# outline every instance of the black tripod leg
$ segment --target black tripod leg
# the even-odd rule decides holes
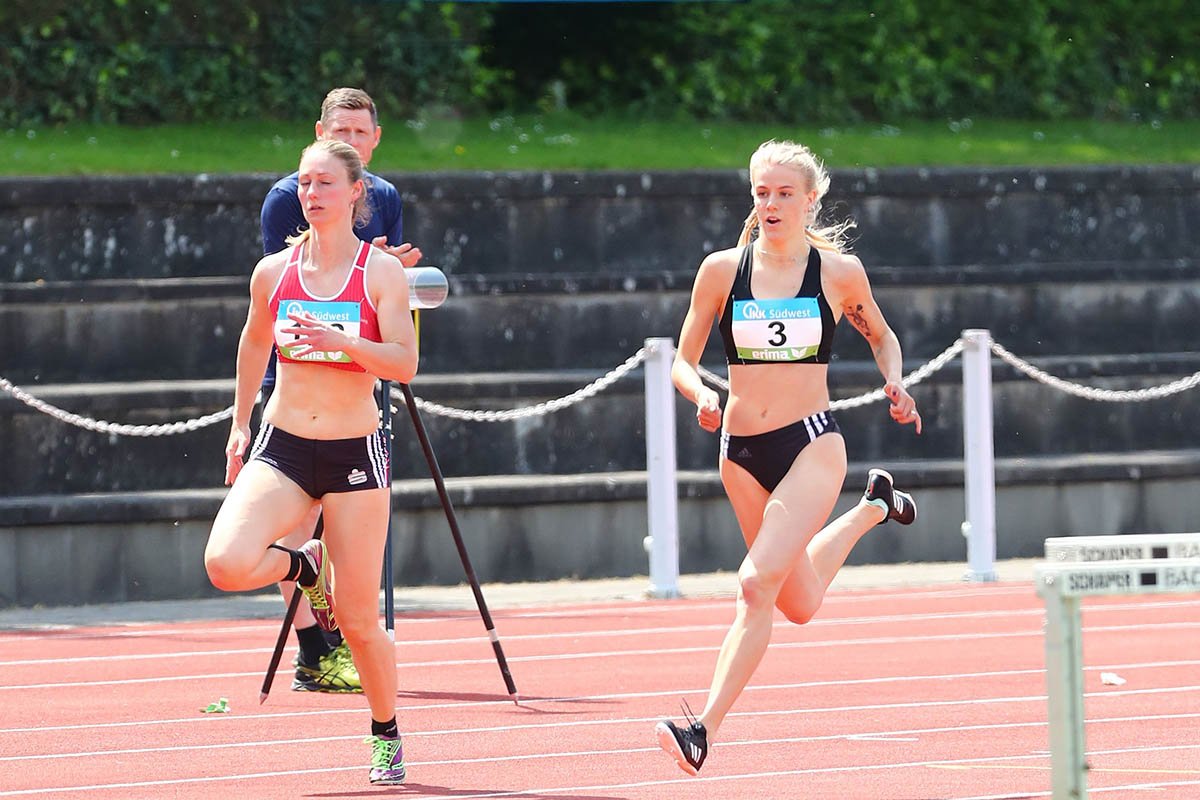
[[[400,384],[409,413],[426,459],[461,560],[472,589],[478,608],[490,638],[506,687],[515,704],[519,701],[518,694],[477,578],[472,567],[441,472],[422,421],[419,415],[411,388],[406,384]]]

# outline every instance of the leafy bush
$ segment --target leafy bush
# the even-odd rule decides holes
[[[769,0],[738,3],[685,3],[636,7],[605,18],[603,6],[573,5],[528,21],[519,5],[500,5],[493,10],[493,32],[532,31],[531,41],[518,47],[505,37],[485,49],[485,61],[517,77],[507,82],[510,103],[536,104],[552,81],[565,81],[565,94],[578,110],[623,108],[656,115],[818,122],[979,116],[1025,118],[1166,116],[1180,119],[1200,117],[1200,17],[1186,0],[1112,0],[1097,5],[1089,0],[984,0],[966,5],[955,0],[890,0],[886,4],[853,0],[814,0],[801,4]]]
[[[466,114],[497,110],[528,111],[552,106],[643,115],[830,123],[922,117],[1099,118],[1200,118],[1200,18],[1188,0],[986,0],[965,5],[955,0],[840,0],[593,4],[457,3],[369,0],[7,0],[0,8],[0,124],[190,121],[256,117],[311,118],[324,92],[336,85],[359,85],[371,92],[385,116],[413,116],[429,105]]]
[[[10,125],[78,121],[143,123],[260,117],[315,118],[321,98],[333,86],[356,85],[369,90],[383,114],[402,116],[431,101],[472,108],[488,92],[491,72],[478,63],[478,47],[472,40],[488,23],[487,9],[446,3],[303,0],[287,3],[255,0],[8,0],[0,8],[0,31],[12,31],[0,52],[0,120]]]

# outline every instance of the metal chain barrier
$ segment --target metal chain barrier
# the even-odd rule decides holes
[[[129,425],[91,419],[56,407],[31,395],[4,378],[0,378],[0,388],[6,391],[29,406],[59,420],[88,430],[118,435],[141,437],[150,437],[163,436],[193,431],[232,417],[233,410],[232,406],[215,413],[185,421],[162,424],[146,425]]]
[[[948,362],[961,353],[965,341],[960,337],[940,354],[901,380],[902,385],[908,387],[919,383],[945,366]],[[831,410],[848,409],[886,399],[883,389],[879,388],[855,397],[833,400],[830,404]],[[726,379],[699,365],[697,370],[701,377],[722,389],[728,391],[730,385]]]
[[[1128,390],[1111,390],[1095,388],[1073,383],[1054,376],[1018,357],[993,340],[991,346],[992,351],[1004,361],[1029,377],[1071,395],[1095,401],[1114,402],[1138,402],[1165,397],[1200,385],[1200,371],[1189,376],[1163,385],[1146,389]]]
[[[463,421],[480,422],[501,422],[540,416],[559,411],[596,395],[630,372],[645,360],[647,350],[644,346],[618,366],[593,382],[566,396],[527,407],[497,411],[457,409],[415,397],[418,408],[423,411]],[[152,437],[178,434],[197,430],[232,417],[234,407],[186,421],[149,425],[128,425],[93,419],[61,409],[35,397],[4,378],[0,378],[0,388],[32,408],[71,425],[97,432],[136,437]],[[1052,375],[1013,354],[993,340],[990,348],[1000,358],[1028,377],[1069,394],[1091,400],[1111,402],[1139,402],[1164,397],[1200,386],[1200,372],[1160,386],[1134,390],[1107,390],[1073,383]],[[940,354],[901,380],[905,388],[920,383],[962,352],[965,341],[960,337]],[[886,399],[881,388],[854,397],[835,400],[830,404],[833,410],[852,408]],[[696,368],[701,377],[726,392],[730,386],[726,379],[702,366]],[[393,389],[393,400],[404,401],[398,389]]]
[[[414,397],[419,410],[464,421],[481,422],[499,422],[540,416],[563,409],[589,398],[602,391],[629,372],[643,361],[646,355],[646,348],[642,347],[620,365],[603,376],[584,387],[566,396],[527,407],[500,411],[490,410],[468,410],[453,408]],[[392,398],[403,402],[403,396],[394,388]]]

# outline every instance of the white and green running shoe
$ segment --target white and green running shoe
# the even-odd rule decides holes
[[[315,583],[311,586],[307,586],[302,583],[298,584],[308,600],[313,612],[314,618],[319,626],[326,631],[336,630],[338,626],[330,600],[332,594],[331,573],[327,550],[324,542],[318,539],[311,539],[298,548],[299,555],[308,561],[317,575]]]
[[[393,738],[383,737],[372,735],[363,740],[372,746],[372,758],[369,779],[372,784],[402,784],[407,776],[403,760],[403,751],[400,737]]]
[[[321,658],[315,666],[307,666],[297,661],[295,674],[292,685],[292,691],[304,691],[334,693],[362,693],[362,688],[360,678],[350,653],[348,645],[344,641]]]

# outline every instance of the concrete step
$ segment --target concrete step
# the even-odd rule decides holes
[[[203,547],[225,490],[215,489],[0,498],[0,607],[85,604],[218,596],[203,571]],[[501,476],[447,479],[447,487],[471,560],[481,581],[523,581],[644,575],[647,570],[645,473],[632,471],[605,474]],[[1178,499],[1200,492],[1200,449],[998,459],[996,466],[997,558],[1036,557],[1047,536],[1193,530],[1194,507]],[[834,515],[858,502],[869,466],[885,466],[918,499],[918,519],[912,527],[880,526],[863,538],[850,555],[848,564],[965,561],[966,547],[960,528],[964,513],[962,460],[909,460],[893,462],[851,462]],[[461,584],[463,572],[431,480],[397,481],[393,487],[393,565],[396,585]],[[736,569],[746,550],[714,469],[679,473],[680,568],[685,573]]]
[[[1027,356],[1186,351],[1194,346],[1193,320],[1200,318],[1200,261],[1182,260],[1078,265],[970,266],[958,268],[883,268],[873,271],[875,296],[910,358],[930,358],[954,341],[964,328],[987,328],[1010,350]],[[245,279],[202,279],[0,286],[0,340],[7,344],[0,375],[18,383],[131,380],[158,378],[200,379],[230,377],[246,310]],[[611,368],[637,349],[648,336],[676,338],[687,307],[692,273],[674,273],[648,277],[598,276],[454,280],[454,294],[442,308],[421,314],[422,373]],[[845,324],[834,342],[835,359],[869,360],[867,344]],[[705,358],[719,361],[721,351],[714,331]]]
[[[0,396],[0,450],[9,456],[0,462],[0,478],[12,494],[47,494],[217,487],[223,478],[223,452],[229,424],[223,421],[193,432],[146,438],[92,432],[54,419],[5,394]],[[601,473],[645,468],[644,376],[638,368],[595,396],[560,411],[508,422],[463,422],[428,411],[421,413],[443,473],[448,476]],[[994,366],[994,438],[997,455],[1013,456],[1200,446],[1193,420],[1200,418],[1200,391],[1194,389],[1146,403],[1104,403],[1078,398],[1026,378],[998,360]],[[883,402],[837,412],[851,458],[873,460],[958,457],[962,451],[962,394],[959,362],[955,360],[914,389],[926,428],[921,436],[890,421]],[[231,380],[37,386],[38,398],[89,418],[132,424],[162,424],[196,418],[224,409],[233,401]],[[415,396],[455,408],[471,410],[521,409],[567,395],[593,381],[600,373],[578,370],[566,372],[421,375],[413,384]],[[1200,370],[1200,352],[1038,359],[1036,363],[1056,375],[1078,383],[1109,389],[1151,388]],[[676,404],[677,460],[681,469],[707,469],[717,462],[719,438],[697,428],[692,407],[679,397]],[[394,476],[401,480],[430,474],[402,407],[395,416]],[[854,397],[879,387],[878,369],[870,362],[840,362],[830,370],[834,399]],[[723,375],[724,365],[711,364],[713,371]],[[909,360],[906,372],[922,365]]]
[[[1031,168],[973,167],[834,170],[825,206],[834,218],[858,220],[856,248],[866,263],[899,265],[1070,261],[1074,260],[1200,257],[1200,240],[1190,222],[1200,214],[1200,172],[1192,165]],[[501,275],[585,273],[600,268],[607,272],[640,273],[695,267],[706,252],[735,243],[751,204],[744,169],[672,171],[385,173],[404,196],[404,236],[421,247],[428,260],[457,274]],[[0,177],[0,213],[15,223],[0,229],[0,281],[246,275],[260,252],[259,212],[274,175],[122,176]]]

